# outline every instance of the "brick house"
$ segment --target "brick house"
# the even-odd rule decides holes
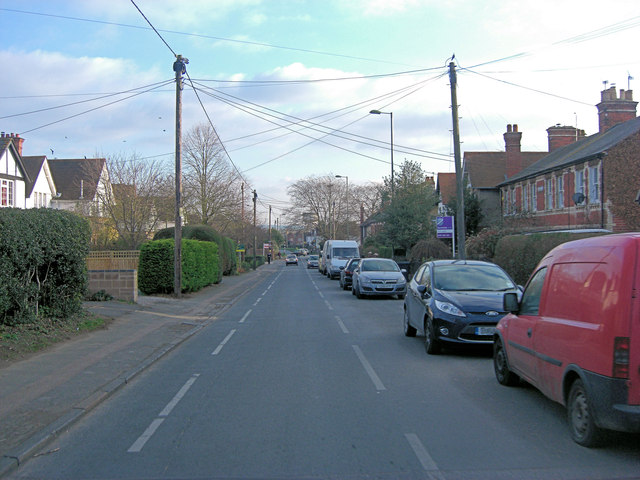
[[[535,231],[586,228],[594,228],[612,231],[622,231],[640,228],[640,215],[635,201],[640,188],[640,118],[636,117],[637,102],[633,101],[631,90],[621,90],[618,98],[615,86],[601,92],[601,102],[597,105],[599,120],[599,132],[586,138],[583,132],[571,127],[556,126],[549,128],[549,153],[536,162],[511,175],[499,184],[503,219],[517,219],[521,228],[526,231]]]

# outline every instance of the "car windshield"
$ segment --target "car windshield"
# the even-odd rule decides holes
[[[369,259],[362,262],[361,265],[361,271],[387,271],[396,272],[400,271],[400,270],[396,263],[392,261],[388,260],[380,259]]]
[[[318,260],[319,256],[318,258],[318,255],[310,255],[309,258],[309,260]]]
[[[358,255],[358,249],[354,247],[337,247],[333,249],[333,256],[335,257],[350,258],[357,257]]]
[[[448,265],[436,266],[433,270],[434,288],[449,291],[503,291],[517,288],[512,281],[499,267],[491,265],[475,265],[461,264],[459,265]]]

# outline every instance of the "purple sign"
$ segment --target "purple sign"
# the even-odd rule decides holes
[[[453,238],[454,231],[453,224],[453,218],[455,217],[449,216],[437,216],[436,219],[437,234],[437,238]]]

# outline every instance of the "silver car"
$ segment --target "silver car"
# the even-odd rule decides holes
[[[407,283],[403,272],[395,261],[391,259],[379,258],[366,258],[361,260],[359,264],[352,273],[352,294],[360,298],[368,296],[389,296],[396,295],[398,299],[404,299],[407,291]]]

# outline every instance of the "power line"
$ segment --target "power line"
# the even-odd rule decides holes
[[[292,47],[253,41],[234,39],[170,30],[153,28],[159,36],[159,32],[168,33],[185,36],[217,40],[241,44],[293,51],[342,58],[357,60],[387,64],[402,65],[406,66],[407,64],[403,63],[349,55]],[[136,25],[82,18],[22,10],[5,8],[0,8],[0,11],[42,16],[61,19],[94,23],[136,29],[147,30],[149,28]]]

